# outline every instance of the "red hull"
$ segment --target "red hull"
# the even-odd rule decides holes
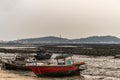
[[[42,76],[40,75],[45,76],[47,76],[51,74],[52,76],[59,76],[60,74],[64,75],[68,75],[74,73],[75,72],[79,72],[79,68],[80,64],[79,65],[77,64],[73,64],[75,65],[61,66],[63,65],[55,66],[29,66],[29,68],[38,76]],[[54,74],[55,75],[53,75],[53,74]]]

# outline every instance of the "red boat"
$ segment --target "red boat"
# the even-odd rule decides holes
[[[69,59],[67,63],[67,59],[66,61],[64,56],[64,58],[62,57],[60,58],[59,56],[59,59],[63,58],[64,60],[64,62],[60,63],[58,59],[58,57],[56,58],[57,60],[57,65],[50,65],[52,64],[37,66],[28,66],[30,70],[31,68],[32,72],[34,72],[38,77],[43,76],[56,76],[56,77],[60,76],[64,76],[76,74],[80,73],[80,71],[84,70],[79,68],[81,67],[79,66],[86,64],[84,62],[80,62],[76,63],[70,62],[70,61]]]

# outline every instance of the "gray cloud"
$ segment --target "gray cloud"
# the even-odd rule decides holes
[[[54,35],[57,36],[62,33],[63,37],[72,38],[77,38],[95,35],[109,35],[120,36],[119,32],[120,26],[119,21],[120,23],[120,4],[119,6],[120,1],[118,0],[0,0],[0,39],[3,40],[9,40],[23,38],[31,37],[50,36]]]

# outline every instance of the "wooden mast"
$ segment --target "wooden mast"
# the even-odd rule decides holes
[[[60,50],[63,58],[62,46],[62,42],[61,33],[60,36]],[[65,57],[64,59],[64,65],[65,63]]]

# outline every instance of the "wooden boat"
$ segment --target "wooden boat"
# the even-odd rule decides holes
[[[4,68],[8,70],[19,70],[26,71],[30,71],[30,69],[29,69],[24,65],[20,65],[7,63],[4,63]]]
[[[52,55],[53,54],[45,53],[37,53],[37,55],[33,56],[38,60],[43,60],[50,59]]]
[[[37,60],[46,60],[51,58],[52,54],[48,52],[46,51],[48,50],[43,49],[39,49],[39,47],[37,52],[36,50],[36,55],[34,56],[36,59]]]
[[[13,58],[9,58],[10,54],[9,56],[7,55],[6,54],[5,58],[1,57],[0,60],[3,64],[4,66],[3,67],[4,69],[13,70],[27,70],[27,71],[31,69],[27,68],[26,63],[33,62],[35,59],[36,61],[36,58],[37,56],[37,60],[38,58],[40,60],[44,60],[48,59],[49,56],[50,59],[51,54],[50,56],[41,54],[40,56],[36,55],[36,57],[35,56],[35,54],[15,54],[11,56]],[[46,57],[44,56],[48,56],[48,57]],[[29,60],[30,61],[27,60],[28,58]],[[6,59],[6,57],[7,57],[7,58]]]
[[[14,70],[31,70],[27,68],[25,60],[25,57],[17,57],[14,59],[0,58],[0,59],[3,65],[4,70],[5,69]]]
[[[69,56],[66,55],[62,56],[64,55],[60,56],[57,56],[55,59],[57,60],[57,64],[50,64],[52,63],[44,64],[44,63],[41,65],[29,66],[27,67],[33,71],[31,72],[34,72],[38,77],[43,76],[56,76],[54,77],[64,76],[77,74],[81,73],[79,72],[85,69],[80,69],[81,64],[82,65],[86,65],[85,64],[84,62],[80,62],[74,63],[73,59],[72,61],[72,56],[71,59],[67,60],[66,58]],[[63,61],[61,63],[59,60],[59,59]]]

